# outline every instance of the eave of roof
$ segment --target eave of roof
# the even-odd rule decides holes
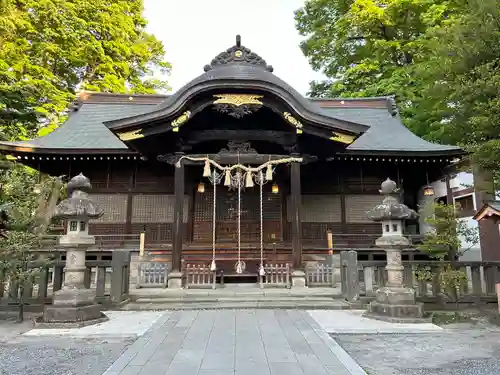
[[[500,218],[500,201],[487,201],[483,206],[476,214],[473,218],[474,220],[479,221],[483,220],[484,219],[488,219],[494,216],[495,216],[498,221]]]
[[[68,119],[62,126],[46,136],[29,141],[11,142],[0,142],[0,150],[16,153],[67,154],[130,154],[134,153],[105,126],[104,122],[133,115],[148,113],[165,100],[166,96],[160,95],[151,96],[145,95],[126,95],[91,93],[87,98],[76,105]],[[466,153],[456,146],[440,145],[426,141],[414,134],[403,125],[397,113],[390,112],[392,98],[380,97],[374,98],[314,99],[324,113],[338,119],[369,126],[368,130],[346,148],[345,154],[370,155],[378,154],[391,155],[408,155],[417,156],[462,155]]]

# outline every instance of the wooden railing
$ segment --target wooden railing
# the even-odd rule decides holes
[[[138,234],[122,234],[116,235],[112,235],[95,235],[95,244],[91,246],[89,250],[98,250],[105,249],[109,250],[116,249],[128,249],[132,251],[139,251],[140,235]],[[59,235],[45,235],[42,241],[43,248],[52,248],[57,247]]]
[[[85,287],[95,290],[97,303],[111,306],[119,304],[128,299],[129,293],[130,258],[130,252],[121,251],[119,252],[98,252],[90,252],[86,254],[86,268],[84,280]],[[64,270],[66,259],[65,252],[54,252],[54,259],[50,267],[46,267],[35,280],[25,284],[23,294],[23,301],[26,306],[26,311],[40,311],[44,305],[52,303],[52,294],[62,288],[64,284]],[[12,310],[18,303],[21,289],[18,284],[10,282],[8,278],[0,277],[0,310]]]
[[[95,243],[90,250],[111,249],[128,249],[132,251],[138,251],[140,242],[140,234],[113,234],[109,235],[95,235]],[[375,245],[375,240],[381,235],[365,234],[349,234],[333,233],[333,248],[338,251],[354,249],[361,250],[373,250]],[[320,252],[328,250],[326,246],[326,233],[324,240],[311,240],[303,239],[302,242],[305,253],[316,250]],[[264,250],[269,253],[278,253],[291,250],[291,242],[278,242],[274,243],[264,243]],[[183,247],[187,251],[202,251],[208,249],[212,250],[211,244],[207,244],[192,242],[186,242]],[[145,248],[150,250],[155,249],[170,251],[171,245],[170,241],[163,242],[146,243]],[[58,239],[59,235],[48,235],[44,237],[43,244],[43,248],[52,248],[57,247]],[[413,248],[421,242],[421,235],[410,235],[406,237],[410,240],[409,248]],[[257,249],[259,245],[257,243],[241,243],[241,251],[251,251]],[[234,250],[234,244],[230,243],[226,244],[218,243],[216,250],[220,252],[227,250]]]
[[[211,271],[210,266],[205,264],[186,264],[184,270],[184,283],[186,288],[216,288],[216,271]]]
[[[170,267],[170,263],[161,260],[148,258],[139,259],[137,274],[136,288],[143,288],[160,287],[164,288],[167,287],[169,267]]]
[[[264,287],[278,287],[291,288],[291,269],[290,264],[286,263],[287,264],[265,264],[264,266],[265,276],[261,277],[260,283]]]
[[[333,264],[323,263],[316,263],[311,265],[307,265],[305,269],[306,275],[306,283],[308,287],[323,286],[336,286],[335,273],[335,267]]]

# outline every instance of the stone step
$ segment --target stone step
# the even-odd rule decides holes
[[[230,302],[228,303],[237,302],[270,302],[274,301],[287,302],[302,302],[306,303],[323,302],[330,302],[338,300],[331,297],[300,297],[286,296],[282,297],[266,296],[186,296],[176,297],[170,296],[172,297],[151,298],[145,297],[136,299],[131,302],[139,304],[148,303],[177,303],[175,302],[184,303],[207,303]]]
[[[251,301],[239,299],[240,300],[220,301],[180,301],[173,300],[160,303],[156,302],[131,302],[122,307],[122,310],[188,310],[211,309],[309,309],[335,310],[350,309],[349,305],[340,300],[328,299],[330,300],[323,299],[313,300],[295,299],[283,300],[279,299],[271,300],[261,300]]]
[[[341,298],[341,293],[340,288],[311,288],[273,289],[241,288],[203,289],[183,289],[179,290],[163,289],[148,289],[136,289],[130,291],[130,300],[137,300],[143,298],[159,299],[168,298],[199,298],[203,297],[218,298],[234,297],[241,298],[270,297],[268,298],[284,298],[288,297],[299,298]]]

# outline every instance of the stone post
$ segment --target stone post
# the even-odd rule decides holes
[[[388,179],[382,183],[380,192],[385,196],[381,204],[376,206],[366,214],[372,221],[381,222],[382,228],[382,236],[376,240],[376,246],[385,250],[387,255],[387,264],[386,268],[388,279],[387,285],[376,290],[376,299],[370,305],[366,315],[376,319],[398,322],[418,322],[423,320],[423,304],[416,302],[414,289],[405,287],[404,282],[404,267],[402,263],[402,248],[409,248],[409,240],[403,236],[403,228],[404,220],[417,218],[416,212],[399,202],[398,189],[394,181]]]
[[[83,325],[101,321],[106,318],[101,312],[100,306],[95,301],[95,292],[85,287],[85,274],[86,270],[85,255],[86,249],[95,243],[95,237],[88,234],[88,220],[100,217],[103,213],[90,198],[88,193],[91,189],[90,180],[81,174],[72,178],[68,184],[68,198],[61,202],[56,208],[54,218],[67,220],[67,233],[59,238],[59,247],[66,249],[66,261],[64,281],[64,286],[54,293],[52,305],[44,309],[43,323],[65,323]]]

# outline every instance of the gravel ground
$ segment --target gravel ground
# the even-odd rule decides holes
[[[74,339],[66,337],[23,337],[19,336],[0,343],[0,375],[101,375],[121,354],[124,350],[133,340],[129,339]]]
[[[484,375],[500,375],[500,330],[474,329],[447,329],[438,333],[412,334],[350,335],[331,335],[365,370],[370,375]]]

